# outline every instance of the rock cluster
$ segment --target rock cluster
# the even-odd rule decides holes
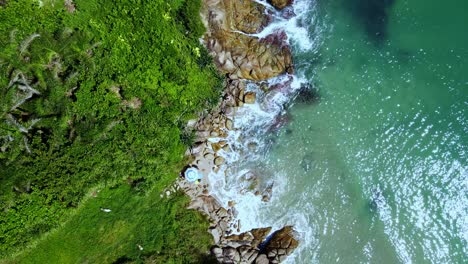
[[[255,104],[258,99],[256,93],[247,88],[247,83],[256,82],[265,91],[271,90],[274,95],[283,87],[269,87],[263,80],[292,72],[293,68],[290,50],[286,42],[288,36],[283,32],[276,32],[262,39],[251,35],[261,31],[271,20],[274,11],[252,0],[204,0],[201,14],[208,31],[202,40],[213,56],[218,69],[226,74],[225,89],[222,96],[222,100],[216,108],[198,120],[188,121],[187,128],[195,132],[195,143],[186,153],[192,165],[197,167],[200,173],[204,175],[199,184],[190,183],[181,178],[177,184],[192,199],[188,208],[197,210],[207,215],[210,221],[209,231],[213,236],[215,244],[211,252],[220,263],[279,263],[298,246],[292,227],[285,227],[272,233],[271,227],[255,229],[239,234],[242,223],[234,218],[237,214],[234,202],[229,202],[225,208],[210,193],[210,184],[206,176],[211,172],[227,172],[230,163],[226,158],[233,150],[228,137],[230,133],[236,131],[234,120],[237,111],[246,104]],[[269,184],[264,190],[258,190],[254,193],[260,197],[266,203],[271,198],[273,185]],[[258,185],[257,175],[245,175],[254,186]],[[246,142],[250,151],[256,151],[257,146],[255,142]]]
[[[275,232],[267,238],[267,236],[271,230],[271,228],[264,228],[254,229],[248,232],[243,233],[239,235],[234,235],[226,237],[226,240],[228,245],[223,247],[223,243],[212,248],[212,252],[220,263],[256,263],[260,264],[279,263],[285,259],[298,245],[298,242],[294,238],[293,232],[291,227],[287,226]]]
[[[271,15],[266,11],[264,6],[251,0],[242,0],[238,1],[224,0],[205,0],[202,10],[202,17],[206,27],[208,30],[204,37],[204,41],[206,45],[219,69],[228,74],[230,79],[264,80],[278,75],[287,72],[291,73],[293,69],[290,49],[287,45],[284,32],[277,32],[264,39],[260,39],[250,34],[259,32],[271,19]]]

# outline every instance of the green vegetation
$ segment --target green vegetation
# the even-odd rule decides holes
[[[198,112],[213,105],[219,95],[221,80],[204,49],[197,41],[204,29],[199,17],[200,1],[186,0],[143,0],[91,1],[87,0],[57,1],[7,0],[0,3],[0,121],[0,257],[14,262],[67,263],[103,263],[141,261],[161,263],[198,263],[210,242],[206,224],[199,214],[185,210],[187,200],[180,194],[170,199],[161,199],[158,194],[174,181],[183,162],[183,154],[191,137],[184,132],[184,124]],[[112,213],[101,212],[100,207],[112,208]]]

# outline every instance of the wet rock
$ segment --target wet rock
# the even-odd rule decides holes
[[[291,226],[287,226],[273,233],[266,243],[264,247],[266,252],[270,254],[274,254],[276,256],[279,252],[280,249],[285,250],[289,254],[295,249],[296,249],[298,245],[298,241],[294,237],[294,231]]]
[[[219,137],[220,133],[217,131],[211,131],[210,133],[210,137]]]
[[[227,119],[225,123],[225,125],[226,129],[231,130],[233,129],[233,121],[231,119]]]
[[[292,7],[289,6],[287,7],[282,10],[281,17],[285,19],[289,19],[295,16],[296,16],[296,15]]]
[[[211,143],[211,146],[214,152],[217,152],[222,148],[220,144],[218,143]]]
[[[249,104],[254,104],[256,100],[256,93],[252,92],[247,92],[246,94],[245,92],[243,99],[244,103]]]
[[[249,151],[254,152],[258,151],[257,150],[258,144],[255,142],[249,142],[247,145],[247,146],[249,150]]]
[[[189,153],[192,164],[196,164],[200,172],[205,175],[215,170],[230,176],[229,166],[222,166],[226,161],[221,151],[231,151],[227,137],[229,130],[235,130],[233,121],[239,106],[256,103],[256,93],[247,88],[251,81],[262,81],[286,73],[292,73],[293,67],[287,36],[284,31],[279,30],[261,39],[248,34],[260,32],[271,19],[271,9],[253,0],[204,0],[201,11],[203,20],[208,30],[202,40],[213,57],[215,63],[227,78],[224,83],[225,89],[222,99],[217,108],[209,112],[202,112],[202,120],[189,122],[187,130],[193,128],[196,132],[196,145]],[[282,230],[276,232],[266,240],[267,235],[271,232],[271,228],[261,228],[238,234],[232,234],[235,230],[240,231],[240,221],[234,221],[237,212],[233,202],[228,203],[228,210],[222,207],[216,199],[209,195],[206,176],[199,185],[192,184],[182,179],[178,179],[178,184],[193,199],[188,208],[199,210],[209,217],[210,225],[209,231],[217,245],[210,250],[220,263],[278,263],[294,249],[294,241],[286,236]],[[290,85],[292,77],[285,75],[284,81],[271,88],[273,92],[268,92],[268,82],[263,81],[263,90],[271,103],[275,111],[284,106],[278,104],[275,96],[291,96],[293,92]],[[262,191],[257,177],[253,175],[245,178],[252,188],[244,191],[252,192],[258,189],[263,192],[256,192],[265,202],[271,198],[272,184]],[[239,144],[248,146],[251,151],[259,151],[256,143],[244,138]],[[280,15],[286,17],[294,15],[293,9],[284,8]],[[283,8],[282,3],[291,1],[271,1],[278,9]]]
[[[214,164],[218,166],[219,166],[225,163],[225,159],[223,157],[219,156],[214,159]]]
[[[273,183],[271,184],[269,184],[262,194],[262,201],[265,202],[269,202],[271,198],[272,194]]]
[[[251,230],[250,232],[252,235],[254,239],[252,241],[252,246],[253,248],[257,248],[267,236],[271,231],[272,228],[271,227],[268,227],[264,228],[259,228]]]
[[[228,152],[230,149],[229,145],[225,145],[225,147],[224,145],[222,149],[226,152]]]
[[[205,153],[203,157],[207,160],[213,160],[214,158],[214,154],[212,153]]]
[[[280,10],[291,4],[292,4],[292,0],[268,0],[269,3],[276,8]]]

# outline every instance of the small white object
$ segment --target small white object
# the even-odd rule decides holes
[[[101,208],[101,211],[108,213],[111,212],[111,209],[105,208]]]
[[[185,178],[190,182],[195,182],[200,179],[201,179],[201,176],[199,172],[196,168],[188,168],[185,172]]]

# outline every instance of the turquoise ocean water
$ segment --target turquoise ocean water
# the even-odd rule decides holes
[[[288,110],[292,121],[278,132],[265,160],[270,169],[283,179],[283,190],[274,199],[273,204],[261,212],[267,218],[297,224],[303,237],[302,247],[289,262],[296,263],[468,263],[468,13],[468,1],[456,0],[438,1],[425,0],[319,0],[312,12],[317,22],[311,25],[307,19],[303,21],[311,36],[321,34],[322,42],[318,50],[305,52],[295,49],[297,70],[319,94],[319,100],[304,102],[298,101]]]

